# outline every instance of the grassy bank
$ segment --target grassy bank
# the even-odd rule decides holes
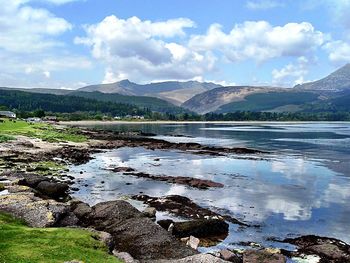
[[[91,232],[85,230],[61,228],[32,228],[28,227],[22,222],[6,214],[0,213],[0,263],[32,263],[36,262],[49,263],[62,263],[66,261],[77,260],[92,263],[96,262],[117,263],[122,262],[110,255],[109,256],[107,247],[99,241],[96,240]]]
[[[13,136],[20,135],[36,138],[39,138],[46,141],[53,142],[67,141],[76,142],[83,142],[87,140],[85,136],[78,134],[76,129],[58,129],[51,125],[42,123],[36,123],[34,124],[23,121],[13,121],[5,119],[0,124],[0,142],[8,141],[9,140],[14,139]]]

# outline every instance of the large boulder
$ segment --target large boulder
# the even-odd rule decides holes
[[[145,217],[141,212],[125,201],[117,200],[119,201],[113,201],[100,203],[92,207],[92,211],[82,217],[77,215],[84,226],[92,227],[100,231],[104,231],[109,233],[113,236],[115,244],[117,250],[127,252],[133,257],[140,260],[171,259],[176,259],[197,254],[198,252],[186,246],[157,224],[150,219]],[[89,210],[85,206],[79,205],[79,212]],[[76,213],[77,208],[72,212]]]
[[[69,188],[68,184],[55,182],[46,181],[42,181],[37,185],[36,190],[40,192],[42,194],[49,197],[56,199],[62,199],[67,197],[67,192]]]

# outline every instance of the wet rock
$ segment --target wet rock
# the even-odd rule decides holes
[[[248,225],[230,216],[225,215],[223,216],[212,211],[206,208],[201,207],[186,197],[177,195],[171,195],[163,197],[151,197],[147,195],[136,195],[131,198],[141,201],[150,206],[155,207],[157,211],[163,211],[168,212],[177,216],[192,219],[224,219],[227,221],[244,226],[248,226]]]
[[[238,263],[242,263],[242,257],[241,259],[238,255],[231,251],[227,249],[222,249],[224,250],[219,251],[220,255],[220,257],[224,260],[231,262]]]
[[[111,168],[106,170],[110,170],[114,172],[133,172],[136,170],[130,167],[114,167],[116,168]]]
[[[297,252],[293,252],[291,256],[298,256],[303,254],[308,255],[317,255],[321,258],[321,262],[337,263],[344,262],[350,262],[350,246],[344,242],[340,240],[331,238],[315,236],[313,235],[306,236],[302,236],[297,238],[287,239],[283,241],[289,243],[299,246]]]
[[[21,177],[21,178],[18,182],[19,185],[23,185],[28,186],[35,189],[40,182],[46,181],[49,179],[46,177],[41,175],[33,174],[21,174],[17,173],[19,174],[13,174],[13,176]]]
[[[157,181],[161,181],[169,183],[185,185],[196,188],[202,189],[206,189],[216,187],[220,187],[218,188],[224,187],[224,185],[220,183],[209,180],[205,180],[196,178],[179,176],[179,177],[169,176],[165,176],[165,175],[161,176],[146,174],[148,173],[138,172],[139,173],[133,172],[127,172],[129,173],[124,173],[124,175],[130,175],[135,176],[141,178],[145,178]]]
[[[271,254],[264,250],[245,250],[243,254],[243,263],[286,263],[286,258],[284,255],[280,254]]]
[[[205,219],[201,220],[197,220],[181,222],[171,222],[167,220],[157,222],[167,230],[172,223],[173,225],[172,234],[179,238],[193,236],[200,238],[206,237],[221,236],[228,236],[229,226],[224,220],[214,219],[210,219],[208,220]]]
[[[42,194],[52,198],[57,199],[65,198],[69,195],[67,195],[67,191],[69,188],[69,186],[67,184],[63,183],[51,182],[47,181],[43,181],[39,183],[35,189],[42,193]]]
[[[91,154],[97,152],[96,150],[78,147],[74,147],[68,146],[56,150],[51,152],[52,153],[45,153],[45,157],[46,159],[59,158],[70,162],[70,163],[78,165],[83,164],[89,162],[92,158]]]
[[[117,250],[127,252],[135,258],[145,260],[150,260],[166,258],[180,258],[184,256],[193,255],[197,252],[187,247],[166,231],[146,217],[130,204],[124,201],[120,200],[100,203],[92,207],[92,211],[86,216],[79,218],[82,222],[82,226],[91,227],[97,230],[108,232],[113,236]]]
[[[174,260],[159,260],[147,261],[147,263],[190,263],[225,263],[229,262],[224,260],[209,254],[199,254],[197,255],[191,256],[180,259]]]
[[[152,218],[156,217],[156,209],[153,207],[147,207],[142,213],[147,217]]]

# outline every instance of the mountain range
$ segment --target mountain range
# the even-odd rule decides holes
[[[173,81],[162,82],[146,84],[138,84],[125,80],[109,84],[102,84],[86,86],[76,90],[52,89],[43,89],[0,88],[4,90],[12,91],[16,90],[34,93],[50,94],[79,97],[101,101],[116,103],[123,103],[137,106],[143,108],[147,108],[153,111],[166,112],[174,114],[188,112],[193,112],[204,114],[209,112],[224,113],[238,111],[295,112],[347,111],[350,111],[350,63],[346,65],[322,79],[296,86],[292,88],[287,88],[264,86],[233,86],[225,87],[217,84],[206,82],[189,81],[185,82]]]

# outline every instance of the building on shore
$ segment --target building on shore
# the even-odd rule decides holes
[[[14,112],[10,111],[0,111],[0,117],[4,117],[11,118],[15,119],[16,118],[16,114]]]

